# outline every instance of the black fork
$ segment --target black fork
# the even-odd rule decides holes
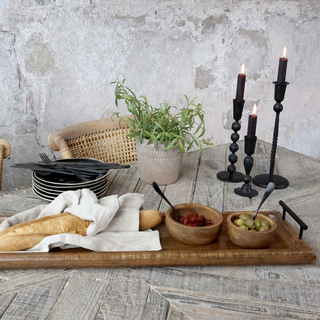
[[[74,170],[61,164],[54,163],[58,166],[57,167],[63,168],[68,171],[75,175],[77,177],[82,181],[88,181],[91,179],[88,179],[79,174]],[[44,163],[47,164],[51,164],[53,163],[48,156],[44,153],[39,153],[39,156]]]
[[[43,162],[48,164],[52,162],[48,156],[44,153],[39,153],[39,155],[41,159]]]

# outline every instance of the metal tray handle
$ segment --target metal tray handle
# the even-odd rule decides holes
[[[287,211],[293,219],[300,225],[300,228],[299,239],[302,239],[303,231],[308,229],[308,227],[293,211],[281,200],[280,199],[279,203],[282,207],[283,209],[283,213],[282,220],[285,220],[285,215]]]

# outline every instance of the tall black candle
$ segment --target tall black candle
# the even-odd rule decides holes
[[[257,121],[256,109],[256,105],[254,105],[253,110],[253,111],[252,115],[249,115],[248,127],[247,136],[249,138],[253,138],[255,137]]]
[[[244,96],[244,92],[246,76],[244,73],[244,64],[242,64],[241,71],[240,75],[239,73],[238,76],[237,87],[236,96],[236,100],[238,101],[242,101]]]
[[[279,63],[278,74],[277,83],[280,84],[285,84],[287,65],[288,59],[286,57],[286,47],[284,47],[283,52],[283,57],[279,59]]]

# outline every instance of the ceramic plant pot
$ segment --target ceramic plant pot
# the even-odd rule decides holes
[[[158,144],[158,150],[155,150],[154,144],[147,145],[148,141],[147,139],[144,139],[142,143],[136,138],[137,159],[138,169],[138,174],[140,179],[147,183],[157,182],[158,185],[164,185],[171,184],[177,181],[180,173],[183,154],[178,152],[179,150],[178,148],[169,150],[165,152],[165,145],[161,144]]]

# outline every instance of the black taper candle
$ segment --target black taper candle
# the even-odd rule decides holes
[[[237,85],[236,96],[236,101],[242,101],[244,97],[244,91],[245,87],[246,75],[244,73],[244,64],[243,64],[241,69],[241,73],[239,74],[238,75]]]
[[[278,74],[277,81],[278,84],[285,84],[286,77],[287,65],[288,59],[284,56],[286,56],[286,47],[284,47],[283,54],[283,58],[282,56],[279,60]]]
[[[257,115],[250,115],[249,117],[248,128],[247,135],[249,138],[253,138],[255,136],[256,130],[257,119]]]
[[[256,109],[256,104],[254,104],[253,110],[253,114],[249,115],[248,126],[247,134],[248,138],[251,138],[255,137],[256,131],[257,120]]]

